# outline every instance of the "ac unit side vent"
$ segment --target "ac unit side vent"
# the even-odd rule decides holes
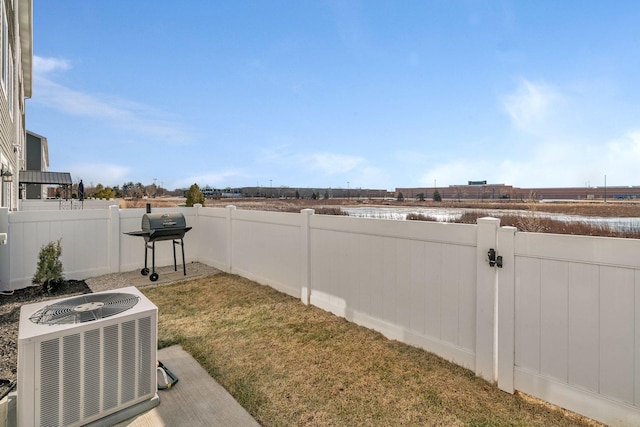
[[[88,330],[84,335],[85,344],[84,364],[83,369],[85,384],[85,393],[83,407],[83,418],[88,418],[99,413],[100,409],[100,398],[101,370],[96,368],[100,366],[100,356],[102,352],[102,343],[100,337],[100,329]]]
[[[152,362],[156,356],[151,354],[152,343],[151,330],[152,332],[151,317],[146,317],[138,320],[140,333],[138,349],[139,354],[138,358],[139,362],[137,376],[141,380],[138,386],[140,395],[146,395],[156,390],[151,390],[151,386],[156,380],[151,378],[150,372],[154,372],[155,365],[152,366]]]
[[[118,325],[113,325],[105,328],[104,333],[105,337],[104,342],[105,348],[103,352],[104,356],[104,389],[103,407],[106,411],[117,406],[119,401],[118,392],[120,388],[120,377],[119,373],[120,357],[120,353],[118,345],[119,331]]]
[[[122,402],[127,402],[133,400],[136,395],[136,360],[136,349],[135,342],[136,338],[135,333],[135,320],[133,321],[129,321],[122,324],[122,346],[123,360],[129,363],[122,363],[122,385],[121,389],[122,397]]]
[[[81,377],[80,362],[81,364],[81,351],[80,334],[74,334],[63,337],[62,342],[63,342],[62,385],[62,392],[63,398],[61,402],[63,410],[63,425],[71,425],[80,420],[80,407]]]
[[[52,398],[59,395],[60,379],[60,362],[59,339],[54,339],[41,342],[41,354],[43,355],[41,365],[41,377],[46,378],[46,381],[42,381],[40,385],[40,402],[42,402],[41,411],[41,425],[57,425],[59,422],[59,404],[58,399]]]
[[[152,392],[151,387],[152,360],[154,359],[152,338],[154,334],[152,318],[149,316],[99,328],[93,329],[51,340],[40,342],[40,425],[56,425],[71,426],[84,424],[84,421],[103,411],[122,406]],[[101,354],[103,357],[101,370]]]

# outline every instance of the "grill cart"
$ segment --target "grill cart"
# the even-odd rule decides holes
[[[176,245],[180,245],[182,250],[182,262],[184,275],[186,275],[186,270],[183,239],[185,234],[193,227],[187,227],[185,218],[182,213],[145,213],[142,218],[142,230],[124,233],[133,236],[139,236],[144,238],[145,242],[145,262],[144,267],[141,271],[141,275],[149,275],[148,261],[148,250],[151,249],[152,259],[151,273],[149,279],[153,282],[158,280],[159,276],[155,271],[155,241],[173,240],[174,271],[177,271]]]

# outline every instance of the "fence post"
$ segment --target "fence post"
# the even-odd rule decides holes
[[[310,222],[311,216],[315,213],[315,209],[304,209],[300,211],[302,216],[301,227],[301,245],[302,255],[301,259],[302,265],[301,270],[301,301],[306,305],[310,305],[311,289],[311,275],[310,232]]]
[[[200,212],[203,207],[203,204],[198,203],[194,204],[195,220],[195,224],[191,224],[194,230],[194,233],[198,236],[196,244],[197,249],[196,256],[196,261],[201,262],[200,254],[202,249],[203,245],[202,241],[204,238],[202,231],[200,228]]]
[[[496,351],[497,335],[496,326],[497,270],[496,266],[490,266],[488,259],[488,252],[492,249],[497,250],[497,232],[501,220],[494,218],[478,218],[477,223],[477,267],[476,274],[477,278],[476,287],[476,355],[475,371],[477,375],[491,382],[495,382],[497,378],[497,356]]]
[[[515,236],[517,229],[513,227],[503,227],[498,230],[497,243],[498,253],[503,257],[503,267],[498,270],[498,285],[497,289],[498,295],[497,309],[498,313],[497,330],[497,344],[498,348],[497,355],[498,366],[497,371],[498,387],[502,390],[514,394],[515,319]]]
[[[227,246],[226,273],[233,273],[233,217],[233,213],[237,208],[233,205],[227,205],[226,208],[226,220],[227,224],[226,228]]]
[[[120,226],[120,211],[119,206],[115,205],[109,206],[108,244],[109,246],[108,250],[109,258],[109,272],[114,273],[121,271],[120,264],[120,243],[121,239]]]
[[[10,289],[10,283],[11,279],[10,270],[10,254],[11,236],[9,236],[9,207],[0,207],[0,233],[7,233],[7,239],[6,244],[0,246],[0,291],[6,291]]]

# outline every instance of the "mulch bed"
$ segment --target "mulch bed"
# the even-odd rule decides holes
[[[29,304],[49,299],[55,299],[70,295],[86,294],[92,292],[85,282],[80,280],[69,280],[63,282],[56,290],[48,293],[43,290],[42,286],[32,286],[14,291],[12,295],[0,295],[0,379],[12,382],[17,380],[17,346],[20,309],[22,305]],[[6,391],[7,385],[0,385],[0,395]]]

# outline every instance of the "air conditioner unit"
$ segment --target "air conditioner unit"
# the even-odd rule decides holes
[[[84,425],[121,411],[125,412],[157,397],[156,361],[157,339],[157,307],[133,286],[114,290],[25,305],[21,308],[18,343],[17,414],[19,426],[77,426]]]

